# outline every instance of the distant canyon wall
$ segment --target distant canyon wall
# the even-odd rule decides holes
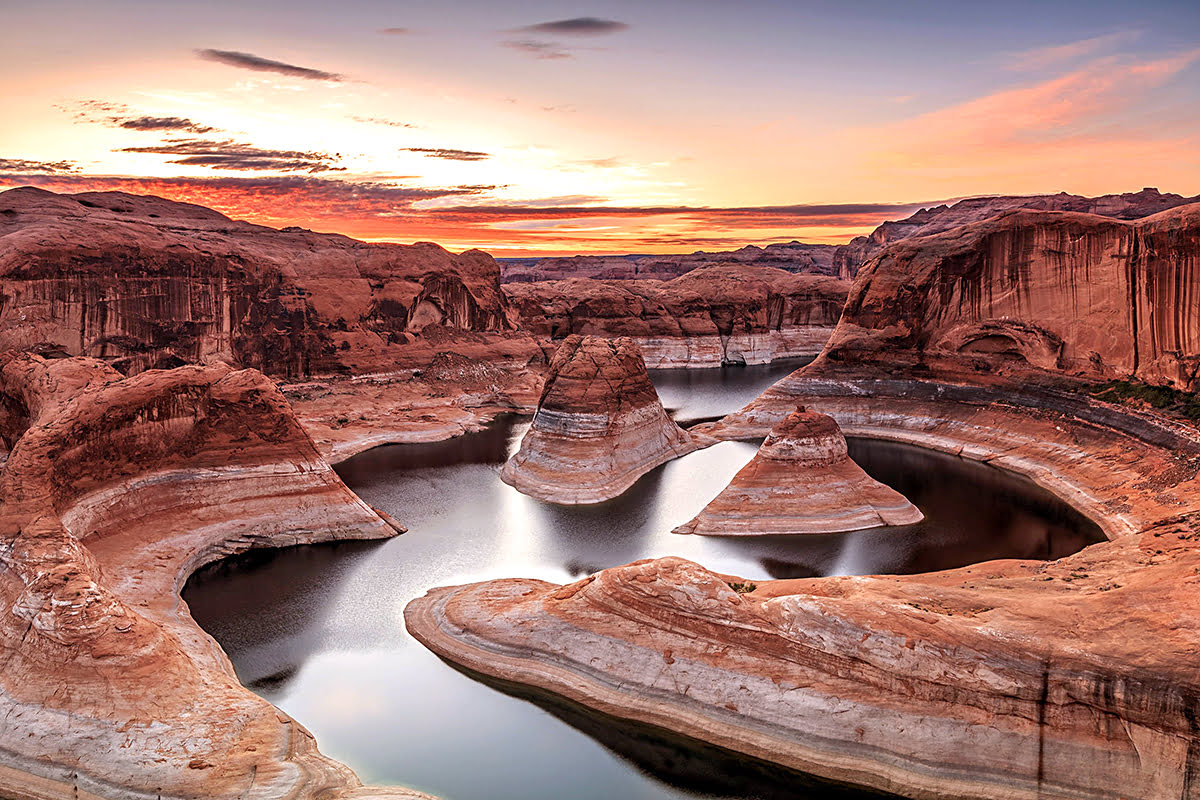
[[[430,350],[428,331],[444,339],[461,332],[510,333],[513,328],[499,286],[499,267],[489,255],[473,250],[456,256],[429,242],[407,246],[362,243],[349,238],[292,228],[279,230],[233,221],[207,208],[112,192],[63,196],[35,189],[18,189],[0,194],[0,347],[99,357],[129,374],[153,367],[222,360],[282,377],[378,371]]]
[[[848,290],[847,283],[825,276],[794,274],[771,268],[736,265],[717,265],[692,271],[671,281],[578,279],[504,285],[503,290],[516,315],[519,326],[539,336],[558,340],[572,334],[634,338],[641,347],[648,367],[719,366],[723,363],[763,364],[775,359],[817,354],[834,329]]]

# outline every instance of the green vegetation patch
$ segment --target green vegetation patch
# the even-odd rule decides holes
[[[1157,386],[1135,381],[1115,380],[1094,387],[1089,391],[1093,397],[1107,402],[1137,404],[1144,404],[1156,409],[1181,416],[1193,422],[1200,422],[1200,399],[1195,392],[1185,392],[1169,387]]]

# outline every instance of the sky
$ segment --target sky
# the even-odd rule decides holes
[[[780,241],[839,243],[923,207],[968,196],[1067,192],[1092,195],[1154,187],[1191,196],[1200,192],[1200,4],[1197,0],[944,2],[940,0],[817,0],[509,2],[502,0],[384,1],[0,0],[0,188],[32,184],[56,191],[123,190],[200,203],[241,219],[399,242],[435,241],[455,251],[478,246],[497,255],[712,251]]]

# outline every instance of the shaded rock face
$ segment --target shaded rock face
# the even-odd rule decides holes
[[[1086,378],[1132,378],[1194,391],[1200,366],[1200,293],[1196,292],[1200,262],[1200,204],[1191,204],[1133,222],[1075,213],[1017,211],[940,234],[895,243],[864,267],[853,287],[842,318],[824,353],[826,360],[859,364],[922,366],[968,373],[1063,374]]]
[[[433,355],[423,331],[431,327],[466,337],[471,332],[507,332],[512,328],[499,286],[499,268],[490,256],[475,250],[455,256],[433,244],[400,245],[368,244],[344,237],[291,228],[280,230],[234,221],[204,207],[115,192],[62,195],[25,187],[0,194],[0,347],[98,357],[129,374],[149,368],[222,360],[284,377],[381,370]]]
[[[670,280],[695,269],[713,265],[741,264],[781,269],[789,272],[828,275],[837,275],[833,262],[835,246],[793,242],[762,246],[748,245],[735,251],[655,255],[634,254],[611,256],[581,255],[568,257],[512,258],[500,259],[502,280],[506,283],[587,278],[602,280],[619,280],[642,279]]]
[[[125,378],[98,359],[50,359],[10,352],[0,357],[0,429],[13,448],[0,474],[0,717],[0,795],[16,797],[344,797],[361,785],[349,769],[319,754],[309,732],[240,685],[221,649],[193,623],[177,593],[189,574],[205,562],[255,546],[277,546],[346,538],[384,538],[396,533],[346,488],[319,455],[273,382],[259,372],[220,365],[183,367]]]
[[[631,280],[621,281],[597,281],[585,279],[504,285],[503,290],[522,327],[538,335],[557,339],[572,334],[636,338],[650,367],[717,366],[723,363],[767,363],[772,359],[815,354],[826,341],[838,319],[849,286],[845,283],[825,276],[797,275],[770,268],[735,265],[719,265],[697,269],[670,281]]]
[[[648,470],[697,448],[691,437],[668,417],[651,382],[637,344],[626,338],[609,339],[569,336],[554,354],[534,419],[517,452],[503,467],[501,479],[524,493],[544,501],[565,504],[599,503],[620,495]]]
[[[1139,219],[1175,207],[1200,201],[1200,196],[1190,198],[1171,193],[1163,194],[1151,187],[1138,192],[1090,198],[1062,193],[1054,195],[988,197],[967,199],[954,204],[922,209],[904,220],[885,222],[868,235],[857,237],[848,244],[838,247],[834,253],[831,272],[844,280],[852,280],[862,265],[889,244],[912,237],[936,234],[970,223],[979,222],[1006,212],[1021,209],[1079,212],[1125,220]]]
[[[893,525],[911,525],[924,519],[922,513],[901,494],[869,477],[848,455],[845,437],[832,417],[805,410],[802,405],[774,428],[750,463],[737,473],[731,483],[696,517],[673,531],[677,533],[725,536],[810,534],[839,532]]]

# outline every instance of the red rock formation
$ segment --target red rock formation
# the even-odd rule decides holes
[[[836,422],[830,417],[798,407],[772,430],[752,461],[739,471],[730,484],[692,520],[674,529],[676,533],[723,536],[780,535],[828,533],[894,525],[909,525],[923,520],[923,514],[902,495],[868,476],[848,455],[846,440]]]
[[[861,266],[886,246],[903,239],[940,233],[966,224],[982,221],[1009,211],[1020,209],[1079,212],[1126,220],[1138,219],[1175,207],[1200,201],[1200,196],[1188,198],[1175,194],[1161,194],[1157,189],[1147,188],[1139,192],[1090,198],[1062,193],[1054,195],[983,197],[964,200],[949,206],[945,205],[920,210],[904,220],[885,222],[869,235],[857,237],[846,245],[838,247],[834,255],[831,272],[844,280],[853,280]]]
[[[581,279],[524,284],[506,284],[502,289],[516,312],[520,326],[542,336],[558,338],[571,334],[632,337],[638,341],[650,367],[717,366],[723,363],[765,363],[777,358],[816,354],[827,339],[839,315],[848,285],[824,276],[798,275],[763,267],[720,265],[697,269],[668,282],[642,280],[600,281]]]
[[[1193,203],[1133,222],[1076,213],[1017,211],[932,236],[914,238],[891,245],[863,269],[850,294],[842,318],[822,357],[828,361],[896,367],[918,365],[955,374],[991,372],[1027,376],[1067,374],[1085,378],[1133,378],[1195,390],[1200,366],[1200,294],[1194,291],[1200,266],[1200,204]]]
[[[487,335],[514,335],[499,285],[499,268],[491,257],[477,250],[454,255],[429,242],[408,246],[363,243],[341,236],[290,228],[280,230],[234,221],[208,208],[118,192],[59,195],[29,187],[0,193],[0,347],[96,356],[131,374],[150,367],[222,360],[285,377],[346,373],[361,374],[424,364],[437,350],[487,351]]]
[[[654,255],[634,254],[610,256],[582,255],[566,257],[518,258],[499,259],[503,282],[532,282],[578,278],[605,280],[647,279],[670,280],[698,268],[713,265],[740,264],[781,269],[791,272],[828,275],[837,275],[833,262],[834,246],[791,242],[762,246],[748,245],[735,251],[721,252],[698,251],[688,254],[660,254]]]
[[[519,451],[506,463],[500,477],[521,492],[545,501],[563,504],[597,503],[618,496],[649,470],[697,448],[697,444],[665,414],[636,344],[627,338],[609,339],[572,335],[562,343],[552,360],[533,423],[522,440]]]
[[[0,478],[0,704],[0,794],[9,797],[362,797],[362,787],[349,769],[321,755],[307,730],[241,686],[223,652],[193,622],[177,593],[189,574],[205,562],[255,546],[275,546],[342,538],[384,538],[395,532],[349,491],[317,453],[273,383],[257,372],[220,365],[149,371],[127,380],[97,359],[53,359],[9,354],[0,359],[0,428],[13,447]],[[378,796],[418,797],[399,790],[381,790]]]
[[[1021,396],[968,387],[853,379],[845,375],[808,384],[809,396],[850,433],[908,441],[964,454],[1028,474],[1097,519],[1112,539],[1055,562],[1000,561],[932,574],[759,582],[756,591],[738,595],[722,577],[680,559],[668,558],[613,568],[563,587],[530,580],[509,580],[433,590],[404,611],[409,630],[440,656],[486,674],[547,690],[615,716],[646,722],[826,778],[924,800],[1086,798],[1154,799],[1195,797],[1200,681],[1194,666],[1200,635],[1190,621],[1200,610],[1195,589],[1200,564],[1200,484],[1196,477],[1200,440],[1194,431],[1076,397],[1059,409],[1019,407]]]

